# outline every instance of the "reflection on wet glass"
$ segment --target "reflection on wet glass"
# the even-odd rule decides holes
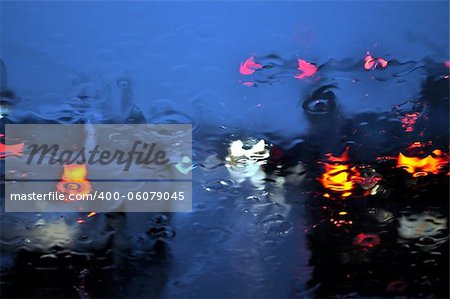
[[[222,41],[221,34],[233,24],[217,22],[203,9],[198,14],[205,22],[184,25],[180,14],[155,23],[138,7],[131,13],[149,21],[125,32],[116,32],[120,42],[105,45],[97,54],[107,62],[108,70],[99,75],[88,71],[89,76],[65,69],[63,91],[58,91],[60,80],[52,82],[55,92],[30,92],[15,88],[18,75],[7,78],[7,73],[18,65],[17,58],[10,66],[7,59],[1,61],[1,112],[0,159],[20,159],[24,140],[9,140],[4,131],[5,123],[57,123],[62,124],[127,123],[192,124],[194,134],[193,155],[193,213],[98,213],[94,211],[72,214],[42,213],[1,214],[1,247],[2,292],[9,297],[100,298],[297,298],[448,297],[448,62],[396,56],[375,45],[345,59],[333,51],[323,57],[304,45],[320,37],[313,24],[295,25],[294,40],[299,41],[298,31],[307,32],[300,48],[283,53],[273,44],[250,51],[239,48],[246,41],[255,41],[244,26]],[[54,187],[67,192],[89,192],[91,187],[83,166],[74,169],[68,166],[61,170],[61,179]],[[123,133],[106,135],[110,143],[126,144],[133,133],[124,129]],[[62,33],[54,33],[52,46],[62,47],[72,39]],[[239,12],[248,24],[254,16],[253,6]],[[263,32],[265,39],[280,35],[287,39],[288,33],[253,30]],[[19,179],[35,175],[18,168],[13,174]],[[152,134],[156,138],[177,138],[161,130]],[[100,135],[88,130],[86,144]],[[130,65],[121,65],[121,57],[131,57]],[[41,65],[51,64],[46,55],[41,55]],[[98,21],[98,9],[86,9]],[[218,48],[209,50],[205,42]],[[120,27],[122,18],[113,20]]]

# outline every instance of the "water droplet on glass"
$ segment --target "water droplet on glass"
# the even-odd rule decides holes
[[[281,263],[280,259],[276,256],[270,255],[272,256],[267,256],[263,259],[265,263],[272,265],[277,265],[281,264]]]
[[[152,217],[151,221],[156,224],[163,224],[169,222],[170,220],[169,216],[168,216],[164,214],[159,214]]]
[[[116,83],[119,88],[122,89],[127,89],[131,87],[131,84],[129,80],[125,79],[118,79]]]
[[[305,102],[303,106],[303,107],[306,112],[310,114],[327,114],[334,110],[335,106],[334,102],[327,99],[310,99],[306,101]]]
[[[423,103],[416,101],[408,101],[397,105],[393,108],[393,112],[398,115],[403,115],[406,113],[418,112],[422,112],[424,107]]]
[[[286,236],[292,231],[293,227],[291,223],[285,219],[282,215],[278,214],[273,214],[268,216],[262,221],[260,223],[262,231],[267,235],[272,236]]]
[[[245,201],[248,202],[252,203],[256,203],[260,202],[260,198],[256,196],[249,196],[245,198]]]
[[[227,179],[214,179],[209,181],[204,184],[204,189],[209,192],[221,192],[229,190],[234,184],[234,181]]]
[[[303,102],[302,106],[306,113],[313,115],[323,115],[332,113],[336,108],[336,97],[333,91],[331,89],[335,87],[332,85],[327,85],[322,87],[317,90],[307,99]]]
[[[147,230],[147,234],[151,236],[152,238],[165,239],[170,239],[174,237],[175,235],[175,231],[172,227],[166,226],[159,226],[157,227],[152,227]]]
[[[44,226],[46,223],[47,222],[43,219],[39,219],[35,224],[35,226]]]

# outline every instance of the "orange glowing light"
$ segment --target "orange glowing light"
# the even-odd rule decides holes
[[[411,150],[418,149],[419,147],[419,149],[423,148],[424,145],[420,142],[414,142],[407,148]]]
[[[382,68],[386,68],[388,65],[388,61],[382,58],[375,58],[368,52],[367,51],[366,56],[364,59],[364,68],[367,70],[371,70],[375,69],[379,66]]]
[[[350,173],[348,172],[349,168],[348,165],[336,165],[325,163],[324,162],[325,172],[322,176],[321,181],[325,188],[335,191],[341,192],[348,191],[353,189],[353,182],[349,178]]]
[[[15,156],[19,157],[22,156],[23,151],[24,143],[21,143],[12,145],[8,145],[1,143],[0,144],[0,159],[3,159],[10,156]]]
[[[407,113],[400,119],[402,123],[402,127],[404,128],[406,132],[413,132],[414,130],[414,126],[420,114],[419,112],[415,112],[411,113]]]
[[[240,64],[240,66],[239,70],[242,75],[250,75],[254,73],[257,70],[262,68],[262,65],[255,62],[253,56],[250,56],[245,62]]]
[[[77,223],[80,224],[86,223],[86,220],[85,220],[81,217],[80,217],[77,219]],[[96,212],[90,212],[86,217],[86,219],[91,217],[96,215]]]
[[[317,71],[318,70],[316,66],[313,64],[301,59],[298,59],[298,67],[297,69],[302,72],[300,74],[296,74],[294,77],[298,79],[304,79],[304,78],[313,76]]]
[[[339,195],[343,198],[347,197],[351,195],[354,188],[356,182],[361,180],[361,176],[359,172],[355,167],[351,167],[347,162],[349,159],[348,151],[349,153],[349,147],[346,148],[341,156],[332,156],[331,154],[327,154],[328,162],[322,162],[325,171],[319,180],[326,189],[334,191],[341,194]],[[324,197],[330,198],[329,194]]]
[[[364,68],[367,70],[369,70],[373,68],[375,64],[375,61],[373,57],[368,53],[367,54],[364,60],[365,61],[364,64]]]
[[[62,178],[63,180],[70,181],[85,181],[87,177],[87,168],[85,164],[80,164],[82,165],[76,164],[71,164],[69,165],[64,165],[64,172]]]
[[[340,220],[336,220],[332,219],[333,224],[337,227],[340,227],[344,225],[352,225],[353,223],[352,221]]]
[[[57,185],[57,191],[66,194],[89,194],[91,191],[91,185],[87,177],[87,168],[85,164],[77,165],[79,164],[71,164],[69,165],[64,165],[64,171],[61,180]]]
[[[438,174],[443,171],[444,166],[448,164],[449,161],[447,156],[440,150],[434,150],[433,155],[429,155],[424,158],[414,157],[409,157],[404,155],[400,152],[397,161],[397,168],[401,168],[414,176],[412,177],[426,176],[431,173],[432,174]]]
[[[344,151],[341,156],[334,156],[330,153],[326,154],[328,161],[333,162],[346,162],[350,160],[349,153],[349,149],[351,149],[347,146],[344,150]]]
[[[336,217],[332,217],[329,221],[337,227],[352,225],[353,223],[353,221],[346,218],[349,216],[347,212],[343,211],[340,211]]]
[[[432,153],[437,156],[443,156],[444,154],[442,150],[438,149],[437,149],[432,152]]]
[[[386,60],[382,58],[378,58],[378,62],[379,62],[382,68],[384,68],[388,66],[388,61],[386,61]]]

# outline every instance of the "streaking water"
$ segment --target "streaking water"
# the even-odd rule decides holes
[[[448,23],[448,5],[444,3],[322,3],[283,3],[283,8],[274,3],[175,3],[120,3],[2,3],[2,114],[8,109],[1,123],[193,123],[194,195],[193,213],[180,214],[140,213],[127,214],[59,214],[1,213],[1,286],[4,297],[99,298],[103,297],[156,298],[298,298],[407,296],[412,297],[448,297],[448,178],[444,170],[438,174],[415,178],[403,169],[397,168],[393,159],[418,140],[448,153],[448,68],[444,63],[448,58]],[[331,192],[320,183],[327,152],[339,157],[348,144],[351,161],[365,178],[346,201],[338,191],[334,201],[323,196]],[[366,51],[390,61],[386,69],[367,70],[363,68]],[[295,78],[300,57],[318,66],[317,74],[300,80]],[[239,73],[239,64],[252,55],[261,68],[247,77]],[[248,155],[233,157],[229,151],[231,141],[242,140]],[[262,152],[254,159],[252,149],[263,138],[271,157]],[[16,171],[17,177],[32,177],[34,173]]]

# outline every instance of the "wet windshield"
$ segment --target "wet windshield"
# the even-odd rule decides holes
[[[448,297],[448,146],[449,4],[444,1],[364,1],[234,2],[192,1],[30,2],[0,2],[1,45],[1,145],[2,181],[1,246],[1,291],[4,298],[289,298]],[[29,168],[4,168],[5,160],[20,161],[24,140],[8,139],[4,124],[192,124],[192,161],[187,156],[180,172],[192,172],[192,212],[162,213],[107,213],[95,212],[65,213],[5,213],[5,185],[40,176]],[[86,169],[65,167],[54,189],[78,188],[89,194],[93,189]],[[111,143],[128,144],[132,138],[102,131]]]

